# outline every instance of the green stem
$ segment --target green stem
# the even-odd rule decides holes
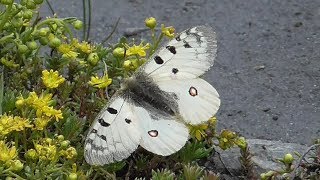
[[[9,4],[3,16],[2,18],[1,16],[0,27],[0,32],[2,32],[2,30],[5,24],[8,20],[9,19],[12,7],[12,3],[10,6]]]
[[[90,35],[91,23],[91,15],[92,15],[91,11],[92,9],[91,4],[91,0],[88,0],[88,25],[86,37],[85,41],[88,41]]]
[[[103,44],[109,40],[114,33],[118,26],[120,19],[120,17],[119,17],[116,22],[111,32],[111,33],[100,43]]]
[[[25,179],[20,176],[16,174],[11,171],[6,172],[11,176],[15,177],[16,178],[18,179],[16,180],[27,180]]]
[[[149,57],[153,55],[154,51],[155,52],[159,45],[163,37],[163,33],[161,33],[158,39],[155,43],[154,46],[153,46],[151,51]]]
[[[83,23],[84,21],[83,28],[83,38],[81,39],[85,40],[86,38],[87,23],[86,20],[87,22],[86,17],[86,0],[84,0],[82,1],[83,7]]]
[[[3,78],[4,74],[4,70],[3,66],[0,66],[0,115],[2,115],[2,106],[3,102],[4,90],[4,76]]]

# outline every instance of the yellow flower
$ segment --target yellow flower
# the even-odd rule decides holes
[[[195,137],[198,141],[203,140],[201,139],[207,136],[207,135],[205,131],[208,129],[208,124],[201,124],[197,125],[188,125],[191,136]]]
[[[43,160],[47,160],[52,161],[57,159],[57,147],[54,145],[49,144],[45,143],[39,143],[41,144],[36,144],[34,145],[38,155],[39,155],[39,159]]]
[[[74,51],[74,47],[70,46],[72,45],[66,44],[62,44],[57,48],[59,52],[63,54],[63,57],[69,59],[73,60],[77,58],[78,54],[78,53]]]
[[[39,98],[38,96],[35,92],[31,92],[30,91],[29,96],[27,99],[19,98],[19,100],[24,100],[25,103],[31,106],[36,109],[40,109],[44,106],[49,106],[52,102],[52,94],[48,93],[50,94],[41,94]]]
[[[35,123],[35,129],[38,130],[44,130],[47,126],[50,121],[50,118],[46,117],[37,117],[39,118],[35,118],[34,125]]]
[[[56,71],[50,70],[50,72],[46,70],[45,70],[43,71],[42,72],[42,78],[44,85],[48,88],[53,89],[51,88],[56,88],[65,81],[65,77],[64,79],[60,74],[60,77],[58,71]]]
[[[7,163],[12,160],[16,158],[18,153],[17,152],[16,147],[14,146],[9,147],[5,142],[6,141],[0,141],[0,162]]]
[[[108,75],[106,71],[104,75],[104,76],[100,78],[97,76],[92,76],[90,81],[88,83],[92,86],[98,88],[105,88],[111,84],[112,83],[112,79],[108,77]]]
[[[42,113],[46,115],[48,117],[55,117],[56,121],[60,120],[58,119],[63,119],[63,118],[61,110],[57,110],[52,107],[46,106],[45,106],[41,108]]]
[[[174,34],[175,30],[174,27],[170,26],[169,27],[165,27],[164,24],[161,24],[161,28],[162,34],[163,34],[168,37],[171,38],[173,38],[175,36],[175,32]]]
[[[132,60],[128,60],[124,61],[123,66],[127,71],[134,70],[138,68],[140,66],[138,62],[138,59],[130,59]]]
[[[81,43],[77,43],[76,46],[80,51],[87,54],[91,53],[93,48],[91,46],[88,42],[82,41]]]
[[[0,117],[0,137],[3,136],[4,136],[12,132],[13,131],[21,131],[25,129],[25,128],[29,128],[33,127],[30,123],[28,119],[25,119],[18,116],[11,116],[3,115],[1,116]]]
[[[67,159],[71,159],[77,156],[77,152],[75,148],[73,147],[69,147],[65,152],[64,154]]]
[[[136,55],[140,55],[138,56],[145,57],[146,55],[146,50],[150,48],[150,47],[149,43],[148,43],[144,45],[143,45],[142,41],[138,46],[134,44],[133,45],[131,48],[129,45],[125,44],[126,49],[127,47],[126,54],[127,56]]]

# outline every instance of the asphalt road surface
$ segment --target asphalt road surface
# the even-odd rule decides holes
[[[310,144],[314,138],[320,138],[320,0],[250,0],[242,1],[232,0],[228,1],[214,0],[179,0],[175,1],[169,0],[92,0],[93,15],[92,19],[91,40],[98,42],[109,34],[117,19],[121,17],[119,25],[111,42],[115,42],[126,32],[127,28],[143,28],[145,18],[152,16],[157,18],[158,22],[174,26],[178,32],[197,25],[208,25],[215,28],[218,36],[218,54],[213,68],[205,75],[205,79],[215,87],[221,96],[222,104],[217,116],[219,120],[219,129],[226,128],[234,130],[249,138],[257,138],[305,144]],[[82,0],[50,0],[59,17],[66,17],[71,16],[82,17]],[[46,5],[41,11],[46,15],[51,15]],[[144,34],[140,34],[134,38],[144,38]]]

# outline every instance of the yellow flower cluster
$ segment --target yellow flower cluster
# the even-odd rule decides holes
[[[35,129],[39,130],[43,130],[51,120],[52,119],[56,119],[54,120],[58,121],[63,118],[61,110],[57,110],[55,109],[51,106],[52,100],[52,94],[42,94],[39,96],[34,92],[30,92],[29,96],[25,99],[23,97],[19,97],[17,101],[16,102],[17,107],[22,107],[23,105],[32,107],[32,108],[36,110],[36,117],[34,122],[35,126]]]
[[[216,122],[217,121],[216,117],[212,117],[207,121],[209,122],[197,125],[188,125],[189,131],[191,136],[196,138],[199,142],[200,141],[204,138],[207,137],[207,130],[208,132],[211,128],[215,128]]]
[[[5,163],[6,163],[16,158],[18,153],[17,152],[16,147],[14,146],[9,147],[9,145],[4,141],[0,141],[0,162]]]
[[[48,138],[44,138],[34,144],[34,149],[30,149],[26,152],[25,157],[30,160],[34,161],[34,162],[38,160],[47,161],[57,161],[60,157],[64,157],[67,159],[72,159],[76,157],[77,156],[77,152],[75,148],[71,146],[70,147],[70,142],[67,140],[60,139],[61,136],[64,137],[61,135],[54,139]]]
[[[146,49],[147,51],[150,47],[150,44],[148,43],[144,45],[142,42],[138,45],[133,44],[133,46],[129,46],[128,44],[123,45],[127,48],[126,53],[127,56],[138,55],[141,57],[145,57],[146,55]]]
[[[62,57],[67,59],[74,60],[81,54],[85,54],[88,55],[94,51],[95,47],[91,45],[87,42],[84,41],[80,42],[76,39],[73,39],[70,44],[66,43],[61,44],[58,48],[57,47],[58,52],[62,53]]]
[[[58,71],[53,71],[52,68],[49,72],[48,70],[43,70],[42,73],[42,77],[43,83],[47,88],[51,89],[56,88],[65,81],[65,77],[64,79],[60,74],[60,77]]]
[[[0,165],[2,164],[4,165],[12,171],[17,171],[17,172],[23,169],[23,163],[19,160],[16,159],[18,154],[18,153],[15,146],[12,146],[8,144],[4,141],[0,141]]]
[[[30,128],[34,126],[32,125],[31,125],[28,119],[25,119],[18,116],[13,116],[1,115],[0,118],[0,138],[5,136],[10,133],[14,131],[21,131],[25,129],[26,128]]]
[[[90,85],[97,88],[105,88],[109,86],[112,82],[112,79],[108,77],[108,75],[106,71],[104,75],[104,76],[101,77],[101,78],[97,76],[92,76],[90,81],[88,82],[89,84]]]
[[[243,137],[239,137],[236,133],[229,130],[222,130],[219,137],[218,136],[219,143],[219,147],[224,150],[232,147],[236,145],[240,148],[242,149],[246,147],[247,145],[246,141]]]

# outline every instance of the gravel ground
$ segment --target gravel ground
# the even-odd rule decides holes
[[[114,42],[122,35],[127,28],[139,28],[144,27],[144,18],[151,16],[156,17],[159,22],[175,26],[178,32],[193,26],[206,24],[215,28],[218,36],[218,55],[214,67],[204,76],[218,91],[222,100],[222,104],[217,116],[219,120],[219,128],[227,128],[235,130],[248,138],[257,138],[305,144],[310,144],[313,138],[320,138],[320,50],[320,0],[254,0],[240,1],[232,0],[228,1],[212,0],[179,0],[175,1],[167,0],[158,1],[154,0],[93,0],[92,5],[93,11],[91,37],[93,41],[99,42],[109,34],[118,17],[121,18],[118,28],[112,40]],[[82,0],[53,0],[52,4],[54,9],[61,18],[71,16],[82,17]],[[50,15],[48,8],[44,7],[41,11],[46,15]],[[135,38],[143,38],[143,34]]]

